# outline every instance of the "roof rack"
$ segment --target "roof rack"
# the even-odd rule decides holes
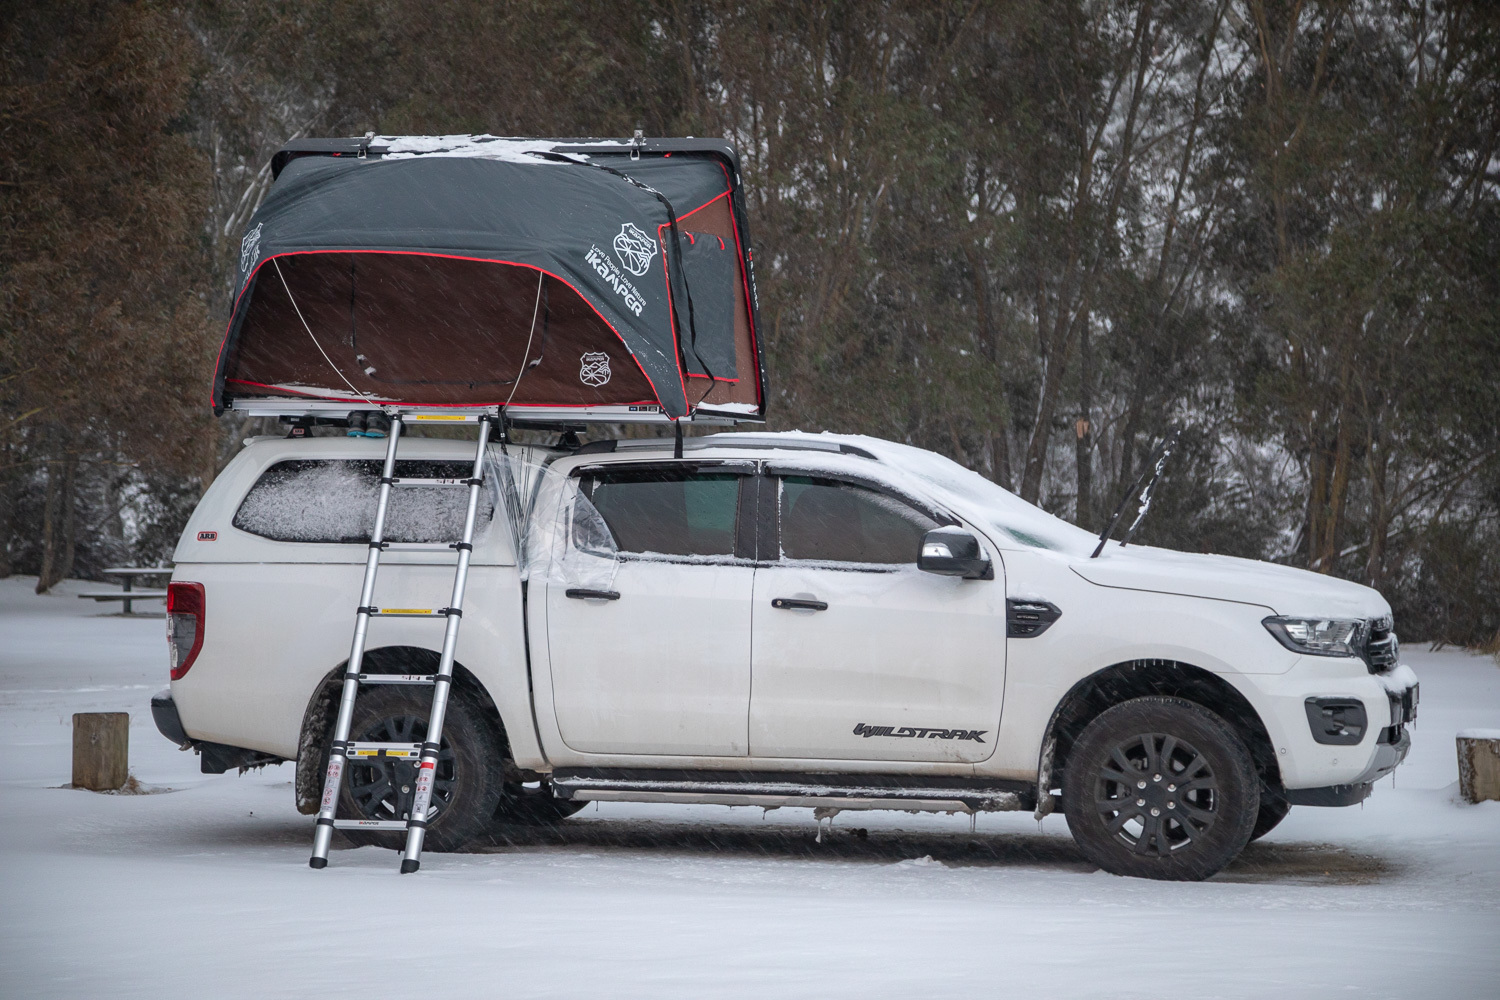
[[[773,434],[734,433],[682,439],[682,451],[702,450],[722,448],[767,448],[796,451],[808,451],[852,456],[879,462],[878,457],[868,450],[843,442],[780,436]],[[648,451],[675,447],[675,442],[670,438],[606,440],[590,442],[575,451],[575,455],[607,454],[629,451]]]

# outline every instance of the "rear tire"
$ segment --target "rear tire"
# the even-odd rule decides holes
[[[455,688],[449,697],[432,797],[433,812],[423,849],[442,852],[461,850],[484,831],[503,793],[500,740],[482,710],[466,693]],[[338,816],[382,820],[407,819],[414,795],[416,764],[404,761],[349,761],[341,786]],[[420,743],[425,737],[431,705],[431,690],[424,687],[419,695],[398,686],[384,686],[360,692],[350,732],[352,741]],[[405,832],[373,832],[346,830],[345,834],[353,844],[403,849],[406,838]]]
[[[1259,811],[1259,782],[1250,753],[1236,732],[1219,716],[1197,704],[1176,698],[1144,697],[1125,702],[1101,713],[1080,733],[1067,758],[1063,789],[1067,823],[1082,854],[1099,867],[1114,874],[1166,880],[1202,880],[1221,870],[1248,842]]]

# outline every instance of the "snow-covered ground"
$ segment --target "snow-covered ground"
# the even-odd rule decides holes
[[[371,848],[337,851],[325,872],[306,868],[312,823],[293,809],[290,766],[210,777],[155,732],[147,700],[166,680],[162,620],[120,617],[74,596],[82,586],[67,582],[47,597],[32,594],[33,579],[0,580],[0,830],[0,997],[480,997],[1137,997],[1500,997],[1500,802],[1469,806],[1456,799],[1455,731],[1500,726],[1500,666],[1461,652],[1406,651],[1424,684],[1411,759],[1360,808],[1298,810],[1232,867],[1205,884],[1167,884],[1118,878],[1091,869],[1074,851],[1063,819],[1003,813],[969,818],[843,813],[818,844],[810,811],[631,805],[590,807],[560,830],[470,855],[428,855],[419,876],[398,877],[394,853]],[[132,772],[152,795],[103,795],[61,787],[69,781],[72,712],[130,711]]]

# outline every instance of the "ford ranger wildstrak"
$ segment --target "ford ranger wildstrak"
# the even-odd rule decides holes
[[[556,822],[593,800],[867,809],[1063,812],[1082,855],[1111,873],[1193,880],[1212,875],[1295,806],[1359,803],[1408,753],[1417,679],[1401,662],[1389,604],[1372,588],[1276,564],[1110,543],[1093,559],[1097,539],[937,454],[865,436],[728,432],[695,438],[490,445],[426,842],[435,849],[458,849],[498,822]],[[316,813],[386,444],[367,437],[252,438],[207,491],[177,545],[168,620],[172,685],[152,702],[161,732],[200,753],[204,771],[295,760],[298,808]],[[464,501],[458,492],[418,486],[394,494],[381,565],[379,591],[438,607],[445,598]],[[387,821],[407,818],[415,784],[413,761],[350,760],[340,795],[340,814]],[[362,671],[411,678],[433,674],[443,633],[430,620],[373,619]],[[432,689],[391,682],[359,695],[351,739],[410,743],[423,738]],[[470,443],[417,437],[402,440],[395,475],[429,480],[469,476]],[[395,833],[350,831],[353,841],[399,846]]]

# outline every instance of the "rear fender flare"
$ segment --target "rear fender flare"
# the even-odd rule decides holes
[[[347,660],[328,672],[319,682],[308,701],[299,733],[294,785],[297,810],[304,815],[316,814],[320,804],[324,781],[325,753],[336,718]],[[362,670],[368,673],[435,673],[440,659],[438,651],[410,646],[389,646],[365,652]],[[502,764],[509,772],[511,756],[505,727],[495,703],[479,680],[462,664],[454,662],[455,687],[468,692],[475,697],[495,726],[502,750]]]

